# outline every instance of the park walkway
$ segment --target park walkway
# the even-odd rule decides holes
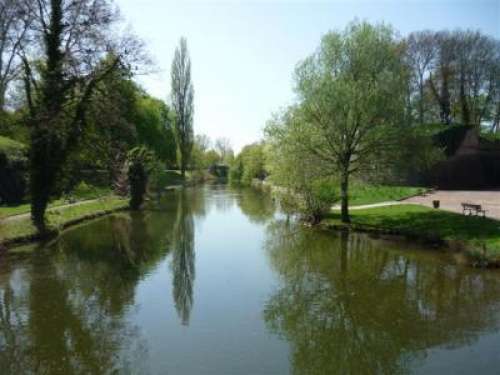
[[[401,203],[420,204],[428,207],[432,207],[432,203],[435,199],[440,201],[440,208],[444,210],[458,213],[462,213],[462,208],[461,203],[465,202],[479,204],[487,211],[485,216],[500,220],[500,191],[459,191],[437,190],[422,196],[417,196],[406,199],[400,202]]]
[[[358,210],[374,208],[381,207],[391,206],[403,204],[405,202],[397,201],[384,201],[386,202],[373,203],[375,204],[357,205],[349,206],[350,211],[351,210]],[[340,210],[342,206],[338,205],[335,205],[331,208],[334,210]]]
[[[479,204],[487,211],[485,216],[500,220],[500,191],[459,191],[437,190],[426,194],[412,197],[398,201],[386,201],[373,204],[350,206],[349,210],[357,210],[406,204],[416,204],[428,207],[433,207],[433,200],[440,200],[440,209],[448,211],[462,214],[462,203],[470,203]],[[336,205],[331,208],[335,210],[340,210],[340,205]]]

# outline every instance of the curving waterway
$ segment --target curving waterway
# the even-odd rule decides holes
[[[272,199],[267,195],[251,190],[238,190],[215,185],[168,193],[153,209],[138,213],[120,213],[70,229],[54,242],[42,246],[21,248],[0,259],[0,374],[236,374],[499,374],[500,365],[500,273],[455,265],[450,255],[424,250],[407,243],[395,243],[358,235],[328,233],[302,227],[278,212]]]

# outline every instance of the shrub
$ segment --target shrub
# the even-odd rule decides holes
[[[339,197],[337,190],[337,186],[331,178],[320,178],[304,184],[297,185],[291,190],[283,190],[280,194],[280,200],[282,207],[285,211],[294,212],[298,213],[304,220],[313,224],[319,223],[324,216],[331,210],[332,205],[338,201]]]
[[[144,200],[144,196],[147,190],[148,178],[148,167],[153,161],[153,157],[150,151],[143,147],[136,147],[129,152],[129,163],[128,176],[130,187],[130,205],[131,209],[136,210],[140,209]]]
[[[94,197],[96,194],[96,188],[91,185],[88,185],[86,182],[82,181],[73,189],[73,195],[78,198],[87,199]]]
[[[22,144],[5,137],[0,136],[0,203],[13,204],[18,204],[22,202],[25,197],[27,188],[28,178],[27,176],[28,162],[26,155],[26,147]]]

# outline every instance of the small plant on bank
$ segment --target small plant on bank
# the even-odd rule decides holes
[[[314,225],[317,224],[330,212],[332,205],[339,201],[339,196],[336,190],[336,185],[328,178],[321,178],[299,186],[296,185],[294,189],[280,194],[280,203],[285,211],[298,213],[303,220]]]

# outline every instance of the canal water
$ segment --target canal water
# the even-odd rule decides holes
[[[422,249],[407,243],[395,243],[360,235],[336,234],[303,227],[276,211],[275,203],[268,195],[252,190],[237,190],[224,186],[209,186],[168,193],[152,208],[140,213],[120,213],[70,229],[52,243],[22,248],[0,258],[0,374],[211,374],[215,375],[264,374],[499,374],[500,368],[500,275],[497,271],[478,270],[455,264],[450,255]]]

